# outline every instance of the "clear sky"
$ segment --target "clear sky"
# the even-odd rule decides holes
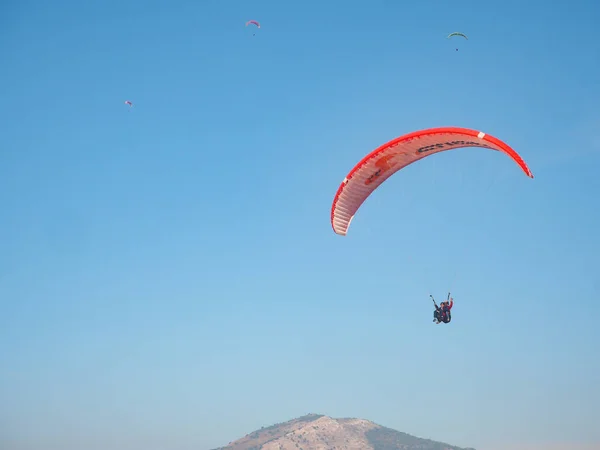
[[[8,450],[207,449],[226,444],[257,428],[311,412],[365,418],[405,432],[483,450],[570,448],[599,443],[600,362],[597,300],[600,294],[600,176],[600,80],[600,3],[594,0],[426,1],[101,1],[94,2],[7,0],[0,7],[0,446]],[[536,178],[528,179],[508,156],[477,148],[443,153],[414,164],[391,178],[362,206],[345,238],[334,234],[329,223],[331,202],[342,178],[364,155],[388,140],[415,130],[446,125],[474,128],[503,139],[525,158]],[[433,325],[430,292],[440,301],[451,289],[456,301],[451,325]],[[453,30],[466,33],[470,40],[445,38]],[[261,30],[244,26],[251,18],[261,22]]]

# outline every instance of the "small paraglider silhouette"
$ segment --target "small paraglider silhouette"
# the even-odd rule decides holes
[[[450,33],[447,37],[449,39],[454,36],[461,36],[468,40],[468,38],[465,34],[458,32],[452,32],[454,33]],[[458,48],[456,48],[456,51],[458,51]]]
[[[260,23],[254,20],[250,20],[246,22],[246,26],[247,26],[251,24],[257,25],[256,26],[259,30],[261,27]],[[255,33],[253,33],[253,36],[255,36]]]
[[[130,107],[134,106],[133,105],[131,101],[127,100],[124,102],[124,103]]]

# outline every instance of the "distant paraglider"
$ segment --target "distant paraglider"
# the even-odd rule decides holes
[[[259,22],[254,20],[250,20],[245,23],[246,27],[250,25],[251,24],[255,25],[259,30],[261,27],[261,26]],[[253,33],[253,36],[255,36],[255,33]]]
[[[131,101],[127,100],[125,102],[123,102],[131,108],[133,105]]]
[[[455,36],[459,36],[464,37],[467,41],[468,39],[468,38],[465,34],[458,32],[452,32],[454,33],[450,33],[447,37],[449,39]],[[458,48],[456,48],[456,51],[458,51]]]

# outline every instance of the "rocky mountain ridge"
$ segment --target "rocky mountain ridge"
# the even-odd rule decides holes
[[[462,448],[444,443],[420,438],[379,425],[367,420],[354,418],[343,418],[337,419],[319,414],[309,414],[304,416],[257,430],[241,438],[215,450],[476,450],[471,448]]]

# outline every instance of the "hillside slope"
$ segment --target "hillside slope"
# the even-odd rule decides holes
[[[367,420],[350,418],[342,419],[335,419],[327,416],[316,414],[310,414],[292,420],[255,431],[228,445],[214,450],[475,450],[462,448],[443,443],[417,437],[375,424]]]

